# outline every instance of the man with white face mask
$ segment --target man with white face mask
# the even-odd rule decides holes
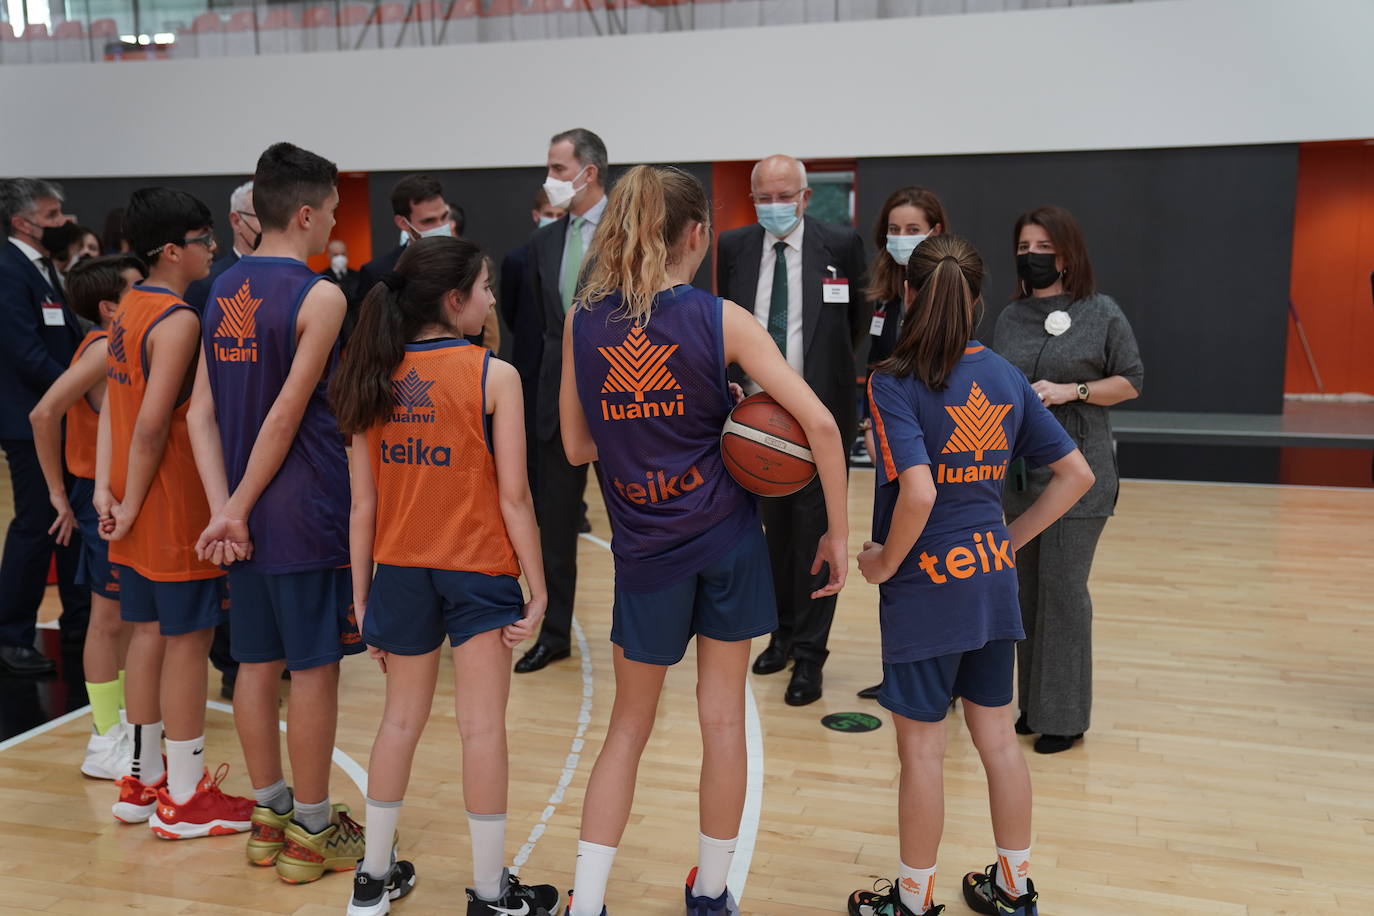
[[[564,319],[581,287],[587,252],[606,205],[605,180],[608,166],[606,146],[597,135],[580,127],[554,135],[550,142],[544,191],[550,206],[567,209],[566,215],[536,231],[530,242],[529,277],[535,304],[543,316],[543,348],[538,377],[539,396],[534,424],[538,436],[528,446],[537,450],[537,508],[549,603],[538,641],[514,666],[517,673],[533,672],[570,655],[570,633],[577,572],[576,552],[587,473],[586,465],[571,467],[563,451],[560,431],[558,393],[561,382]]]
[[[866,261],[862,239],[852,227],[829,224],[805,215],[811,194],[804,165],[791,156],[774,155],[757,163],[750,178],[757,223],[720,234],[717,247],[717,293],[752,310],[792,367],[800,373],[835,417],[846,444],[855,438],[856,378],[855,348],[868,330],[872,311],[865,299]],[[818,479],[791,496],[762,500],[762,509],[778,606],[779,628],[754,664],[754,673],[767,674],[782,670],[790,658],[796,660],[784,698],[789,705],[805,705],[821,698],[821,669],[828,654],[826,646],[836,604],[835,596],[813,600],[809,595],[825,583],[829,571],[810,574],[817,543],[828,528],[824,503]]]
[[[411,174],[401,179],[393,189],[390,200],[393,212],[393,224],[401,232],[402,241],[395,248],[364,264],[360,270],[359,299],[365,298],[367,294],[383,275],[393,270],[407,244],[416,239],[435,236],[453,236],[455,232],[450,204],[444,199],[442,186],[438,179],[428,174]]]
[[[327,251],[330,265],[320,274],[339,286],[345,295],[347,310],[340,334],[340,342],[346,341],[348,336],[357,320],[357,313],[361,302],[360,287],[360,273],[350,267],[347,246],[342,240],[336,239],[328,242]]]

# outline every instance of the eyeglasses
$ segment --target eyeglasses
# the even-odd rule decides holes
[[[169,245],[177,245],[184,247],[195,244],[204,245],[211,253],[217,249],[217,242],[213,232],[208,232],[197,236],[186,238],[180,242],[167,242],[147,252],[145,256],[150,258],[159,254]]]
[[[752,201],[757,204],[784,203],[792,203],[797,201],[801,195],[806,189],[804,188],[796,191],[773,195],[765,194],[751,193],[750,196]]]

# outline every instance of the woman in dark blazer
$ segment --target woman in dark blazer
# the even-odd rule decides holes
[[[1096,545],[1117,500],[1118,476],[1108,407],[1138,397],[1143,385],[1143,369],[1134,333],[1115,300],[1097,292],[1082,232],[1069,211],[1048,205],[1020,216],[1013,233],[1019,296],[998,316],[992,348],[1023,371],[1042,400],[1074,439],[1096,476],[1096,483],[1074,508],[1017,554],[1020,601],[1027,638],[1018,645],[1019,733],[1040,735],[1033,748],[1039,753],[1055,753],[1070,748],[1089,727],[1092,691],[1092,605],[1087,585]],[[1009,521],[1026,511],[1051,477],[1046,469],[1025,470],[1010,467],[1003,501]]]

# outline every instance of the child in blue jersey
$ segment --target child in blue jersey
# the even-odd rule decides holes
[[[264,232],[259,247],[217,278],[206,301],[201,358],[189,418],[196,458],[212,514],[196,545],[199,556],[230,567],[232,655],[240,664],[235,695],[235,721],[256,798],[246,856],[254,865],[275,866],[278,876],[290,883],[314,881],[326,871],[353,870],[365,847],[361,828],[329,800],[329,781],[337,715],[339,660],[364,649],[352,614],[348,542],[349,485],[344,441],[326,400],[327,377],[338,357],[337,339],[346,308],[344,293],[305,265],[306,257],[324,251],[335,223],[337,168],[328,160],[287,143],[277,143],[260,155],[254,179],[254,206]],[[287,740],[295,793],[284,782],[278,727],[278,691],[283,668],[292,671]]]
[[[735,362],[797,419],[809,438],[824,490],[829,527],[818,546],[812,574],[829,564],[828,583],[812,597],[836,594],[844,584],[847,562],[846,458],[833,416],[786,361],[764,328],[744,309],[689,285],[710,247],[709,203],[699,180],[680,170],[637,166],[617,183],[592,245],[587,286],[565,324],[560,409],[563,447],[573,465],[599,460],[602,490],[614,528],[615,590],[612,628],[617,694],[608,731],[587,788],[570,913],[574,916],[602,915],[609,870],[629,817],[639,760],[651,732],[664,676],[696,635],[699,715],[703,739],[698,866],[689,874],[684,893],[688,916],[739,912],[725,885],[743,808],[746,778],[744,691],[752,638],[777,628],[768,553],[754,499],[728,476],[720,456],[719,434],[734,403],[724,373]]]
[[[906,321],[892,356],[877,366],[868,390],[878,456],[872,539],[857,560],[866,580],[879,586],[884,677],[878,701],[894,714],[902,770],[899,796],[900,874],[895,886],[853,893],[847,902],[850,916],[917,916],[942,912],[932,893],[944,812],[942,766],[946,740],[945,715],[953,697],[962,697],[966,722],[987,773],[997,861],[985,871],[965,876],[964,899],[978,913],[1035,916],[1037,895],[1029,877],[1031,791],[1028,771],[1013,729],[1011,710],[1014,643],[1024,637],[1018,603],[1014,553],[1072,506],[1094,480],[1083,457],[1016,368],[971,338],[983,280],[982,258],[965,239],[945,234],[927,238],[912,254],[905,268]],[[1007,466],[1016,457],[1053,470],[1053,480],[1036,503],[1010,525],[1004,525],[1000,497]]]

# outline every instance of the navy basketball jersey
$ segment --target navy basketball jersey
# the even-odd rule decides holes
[[[621,297],[617,293],[575,314],[572,329],[577,391],[599,454],[601,484],[612,523],[617,587],[630,592],[656,591],[701,570],[731,550],[748,529],[759,525],[754,499],[725,472],[718,439],[732,404],[725,376],[721,299],[700,289],[682,285],[657,294],[649,318],[638,325],[623,316]]]
[[[210,290],[203,321],[203,341],[210,384],[213,393],[230,492],[241,482],[258,434],[289,373],[296,350],[298,309],[309,290],[323,279],[302,262],[287,258],[245,256],[218,277]],[[348,534],[350,491],[344,440],[326,400],[327,380],[337,361],[337,343],[320,381],[313,392],[284,461],[258,501],[248,521],[255,548],[252,559],[235,566],[262,573],[284,573],[337,567],[349,563]]]

